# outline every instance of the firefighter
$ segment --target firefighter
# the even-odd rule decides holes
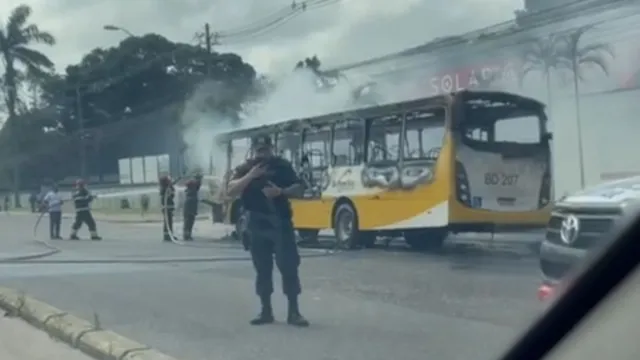
[[[230,196],[240,195],[246,221],[246,228],[241,236],[248,236],[252,261],[256,271],[256,292],[260,299],[262,307],[260,314],[249,323],[259,325],[273,323],[274,319],[271,303],[271,297],[273,290],[273,259],[275,254],[276,264],[282,276],[283,291],[288,300],[288,311],[287,322],[292,325],[301,327],[308,326],[309,322],[301,315],[298,304],[298,298],[301,291],[298,269],[300,262],[292,221],[292,211],[288,197],[299,196],[303,188],[290,162],[282,158],[273,155],[271,139],[267,135],[252,139],[252,158],[237,168],[227,188]]]
[[[76,213],[74,222],[72,225],[72,231],[70,237],[71,240],[79,240],[77,233],[83,223],[88,226],[92,240],[103,240],[97,233],[96,223],[92,215],[90,207],[91,203],[95,198],[86,187],[84,180],[78,179],[75,184],[75,190],[73,193],[72,197]]]
[[[164,176],[160,178],[160,197],[163,219],[163,240],[167,242],[175,241],[176,239],[173,235],[173,219],[175,207],[174,201],[175,193],[175,189],[172,180],[170,176]]]
[[[201,184],[201,176],[197,175],[192,179],[191,179],[186,183],[185,194],[185,199],[183,209],[183,236],[185,241],[193,241],[192,232],[198,210],[198,197]]]

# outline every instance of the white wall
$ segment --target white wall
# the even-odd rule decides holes
[[[586,186],[593,185],[616,177],[640,174],[640,89],[603,94],[581,96],[581,117],[585,178]],[[578,144],[578,135],[574,96],[563,96],[550,111],[550,127],[554,134],[553,152],[555,176],[556,196],[580,189],[580,174]]]

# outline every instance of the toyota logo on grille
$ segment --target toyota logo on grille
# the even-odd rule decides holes
[[[563,220],[560,231],[561,238],[563,242],[570,245],[575,241],[578,236],[580,225],[579,219],[573,215],[569,215]]]

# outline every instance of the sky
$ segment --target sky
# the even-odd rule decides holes
[[[387,54],[424,43],[436,37],[463,32],[512,19],[515,10],[522,8],[522,0],[458,0],[452,3],[435,0],[336,0],[333,4],[311,9],[273,30],[255,38],[233,39],[222,39],[216,51],[230,51],[238,53],[262,73],[289,71],[297,61],[307,56],[318,55],[326,67],[349,63]],[[42,49],[56,63],[58,71],[63,71],[66,65],[78,62],[91,48],[113,46],[127,36],[124,32],[103,30],[103,26],[108,24],[124,28],[137,35],[153,32],[161,34],[173,41],[192,42],[196,32],[203,30],[205,23],[209,23],[214,32],[226,32],[252,24],[291,4],[290,0],[34,0],[3,0],[0,4],[0,19],[6,19],[12,8],[21,3],[30,5],[33,9],[32,21],[56,36],[58,42],[55,47]]]

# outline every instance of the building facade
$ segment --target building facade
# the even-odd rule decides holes
[[[612,178],[640,173],[640,161],[628,155],[629,151],[640,145],[632,139],[640,128],[636,118],[640,108],[636,99],[639,94],[640,78],[640,7],[608,1],[585,1],[583,7],[573,12],[570,20],[546,21],[539,19],[524,26],[515,21],[469,34],[448,37],[444,45],[441,40],[397,54],[374,60],[339,68],[345,76],[374,82],[382,102],[395,101],[466,89],[491,89],[509,91],[536,98],[546,104],[554,137],[554,165],[557,194],[575,190],[581,186],[580,167],[584,170],[586,185],[595,184]],[[525,2],[526,11],[538,11],[558,5],[558,1],[529,0]],[[584,162],[581,166],[577,138],[582,138]]]

